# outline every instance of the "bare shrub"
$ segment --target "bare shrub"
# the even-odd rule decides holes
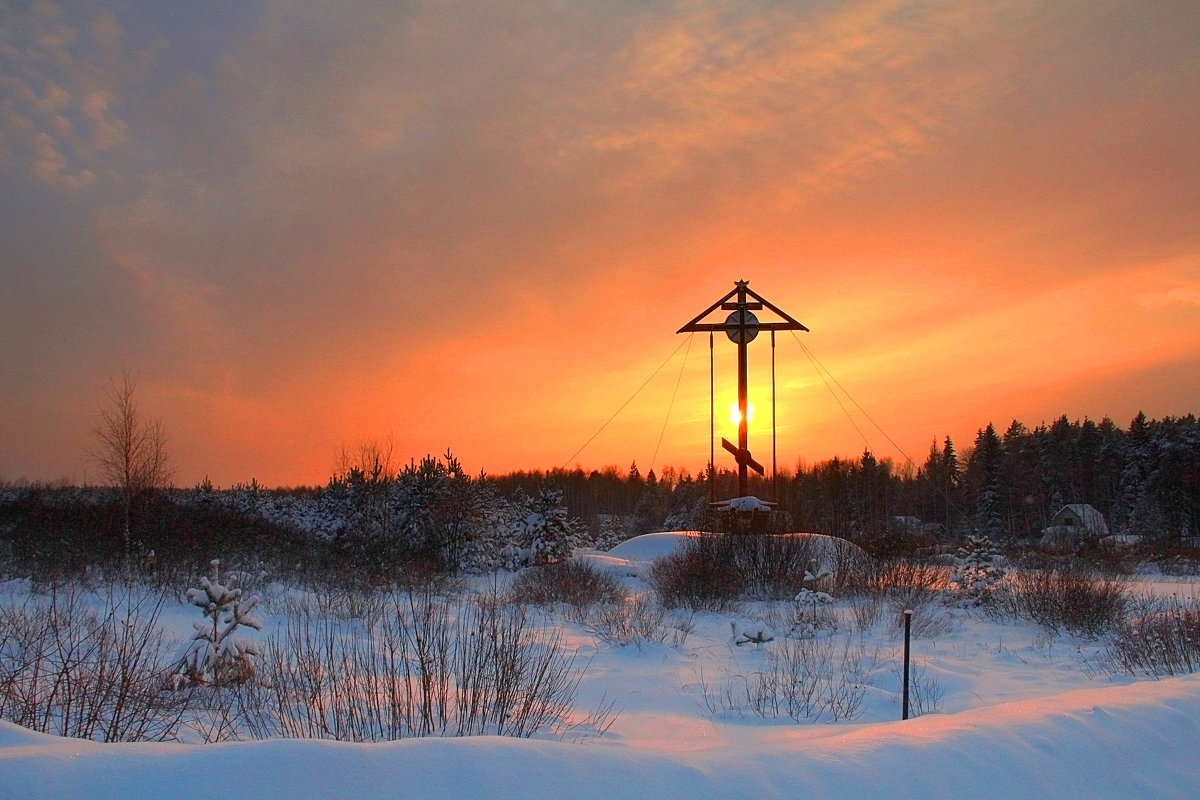
[[[949,634],[955,628],[955,620],[953,615],[947,607],[940,603],[929,602],[918,606],[913,611],[910,627],[911,636],[916,639],[935,639]],[[903,628],[903,613],[898,614],[897,631]]]
[[[1027,570],[1011,572],[1001,590],[996,593],[994,606],[997,612],[1036,622],[1052,633],[1064,632],[1093,640],[1114,629],[1123,618],[1128,599],[1126,584],[1122,581],[1099,577],[1083,570]]]
[[[874,569],[864,574],[865,580],[859,588],[862,592],[885,598],[893,608],[900,611],[922,605],[939,596],[950,588],[947,568],[939,566],[910,561],[892,561],[877,564]]]
[[[702,535],[692,540],[684,547],[673,554],[654,560],[648,580],[657,593],[662,604],[669,608],[685,607],[694,610],[725,610],[738,600],[745,586],[744,579],[734,564],[729,561],[721,540],[729,538],[721,535]]]
[[[804,588],[833,592],[852,584],[870,567],[872,561],[857,545],[836,537],[793,533],[789,534],[741,535],[723,535],[715,537],[715,556],[735,566],[744,583],[743,595],[748,599],[788,599]]]
[[[175,739],[187,696],[165,693],[163,684],[168,656],[158,624],[163,598],[135,593],[132,589],[110,590],[99,613],[90,609],[83,591],[76,586],[58,587],[47,599],[33,598],[21,606],[0,608],[0,717],[38,732],[101,741],[163,741]]]
[[[319,587],[311,591],[298,594],[289,593],[283,598],[282,611],[288,618],[304,614],[325,616],[337,620],[365,620],[378,618],[383,612],[385,603],[385,594],[380,590],[332,585]]]
[[[783,640],[768,651],[766,668],[748,677],[734,676],[715,689],[701,680],[702,699],[711,714],[720,715],[750,713],[763,718],[788,717],[797,721],[836,721],[853,720],[861,714],[861,707],[868,688],[867,676],[875,661],[874,655],[867,654],[861,640],[851,636]]]
[[[616,721],[620,713],[616,706],[616,701],[610,699],[604,694],[596,707],[581,720],[577,722],[566,726],[561,730],[560,735],[564,740],[568,738],[575,743],[604,736]]]
[[[930,713],[935,713],[939,711],[944,697],[944,689],[936,677],[928,674],[924,666],[915,666],[910,673],[909,688],[909,709],[911,717],[917,717]],[[902,680],[903,665],[898,665],[897,670],[897,678]]]
[[[850,599],[850,607],[854,623],[854,631],[859,632],[866,632],[873,628],[882,617],[883,603],[882,599],[876,595],[858,595]]]
[[[180,738],[188,742],[212,743],[270,738],[274,733],[273,693],[270,688],[257,680],[250,680],[234,685],[222,686],[200,685],[192,688],[181,726],[184,730]]]
[[[574,658],[560,651],[557,632],[533,626],[521,607],[503,604],[495,594],[474,599],[462,610],[430,591],[412,589],[393,596],[389,612],[370,622],[373,636],[331,624],[327,618],[302,615],[290,620],[280,640],[268,644],[266,661],[277,717],[273,735],[353,741],[378,741],[424,736],[501,735],[527,737],[560,723],[571,709],[581,673],[574,665]]]
[[[674,647],[681,647],[695,627],[690,615],[683,617],[671,615],[660,605],[649,598],[643,596],[632,600],[595,607],[588,621],[588,630],[600,640],[609,644],[623,647],[632,645],[639,649],[644,644],[669,644]]]
[[[953,618],[945,607],[945,600],[950,586],[947,569],[939,566],[908,561],[893,561],[877,564],[874,569],[864,575],[864,580],[858,587],[861,599],[854,607],[860,631],[869,619],[873,623],[882,613],[882,603],[886,605],[898,616],[908,609],[914,612],[911,629],[912,635],[918,638],[933,638],[946,634],[953,626]],[[877,598],[873,604],[866,598]]]
[[[542,606],[563,603],[572,608],[577,618],[582,619],[587,616],[587,610],[597,604],[623,604],[626,595],[620,581],[614,576],[581,561],[568,560],[559,563],[527,568],[516,577],[511,588],[511,595],[516,602]]]
[[[792,597],[820,573],[823,554],[822,540],[805,536],[779,535],[725,535],[719,540],[721,555],[737,568],[745,584],[745,594],[751,599],[783,599]]]
[[[1111,671],[1135,675],[1170,676],[1194,673],[1200,668],[1200,609],[1195,602],[1184,603],[1174,596],[1170,598],[1145,601],[1135,614],[1118,624],[1108,649],[1107,658]]]
[[[814,588],[830,591],[859,581],[870,560],[856,545],[839,538],[809,534],[706,534],[689,540],[680,551],[656,561],[649,579],[665,605],[686,606],[696,610],[723,610],[738,599],[764,600],[793,598],[802,588]]]

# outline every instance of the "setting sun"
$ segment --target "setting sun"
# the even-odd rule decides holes
[[[729,421],[735,426],[740,425],[740,414],[737,401],[734,401],[730,406]],[[747,424],[753,422],[755,415],[755,409],[753,403],[747,403]]]

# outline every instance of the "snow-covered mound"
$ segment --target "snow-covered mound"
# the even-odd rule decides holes
[[[690,531],[676,531],[645,534],[626,540],[607,552],[586,548],[576,549],[571,558],[618,577],[630,577],[644,580],[648,577],[650,564],[654,559],[673,554],[688,541],[701,534]]]
[[[675,553],[688,542],[702,534],[694,531],[675,531],[644,534],[625,541],[608,551],[608,555],[629,560],[648,561]]]
[[[857,573],[868,565],[872,558],[861,547],[843,538],[823,534],[809,533],[788,533],[778,535],[803,540],[812,548],[814,561],[813,566],[815,575],[839,573],[843,571]]]
[[[1173,798],[1194,796],[1200,774],[1200,680],[1194,677],[1080,690],[1049,697],[900,722],[845,726],[727,726],[699,745],[669,734],[635,744],[590,744],[501,738],[425,739],[376,744],[283,740],[201,746],[170,744],[104,744],[33,734],[0,721],[0,770],[5,798],[192,798],[217,791],[265,800],[317,797],[391,798],[399,796],[436,800],[550,798],[610,800],[626,797],[675,799],[795,797],[818,798],[897,797],[940,798]]]
[[[671,555],[702,534],[695,531],[655,532],[637,536],[623,542],[606,552],[584,549],[577,549],[571,558],[586,562],[595,567],[622,577],[647,578],[650,563],[656,559]],[[773,535],[804,540],[812,547],[813,567],[813,575],[858,569],[870,560],[868,555],[858,546],[844,539],[822,534],[796,532]]]

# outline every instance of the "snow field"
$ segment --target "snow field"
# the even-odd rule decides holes
[[[508,798],[885,797],[1144,798],[1193,796],[1200,774],[1200,676],[1156,680],[1115,674],[1106,668],[1105,642],[1051,634],[1035,625],[934,602],[915,609],[926,625],[913,625],[914,684],[927,692],[923,716],[900,722],[901,635],[897,609],[885,600],[872,610],[859,600],[836,598],[827,606],[745,602],[729,613],[669,612],[660,622],[676,634],[624,644],[597,635],[595,623],[559,609],[533,610],[534,620],[553,625],[583,671],[569,724],[531,739],[492,737],[410,739],[374,744],[282,739],[211,744],[104,744],[46,736],[0,722],[0,798],[155,798],[242,793],[258,798],[340,797]],[[746,691],[787,660],[785,653],[805,648],[832,653],[833,678],[845,676],[846,652],[858,671],[850,682],[862,693],[852,721],[794,719],[785,713],[763,713]],[[616,572],[632,594],[649,592],[641,577],[650,558],[669,552],[684,536],[659,535],[582,557]],[[262,592],[260,639],[277,632],[297,602],[317,602],[293,587],[271,585]],[[169,635],[185,642],[198,615],[183,602],[160,617]],[[1197,586],[1188,581],[1145,579],[1133,582],[1137,592],[1193,597]],[[20,603],[30,589],[23,581],[0,585],[0,603]],[[595,709],[612,709],[600,732],[589,724]],[[792,626],[797,615],[820,615],[812,630]],[[345,630],[370,635],[360,622],[347,620]],[[763,634],[764,641],[739,643],[748,631]]]

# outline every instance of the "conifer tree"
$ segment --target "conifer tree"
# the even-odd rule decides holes
[[[987,427],[979,431],[967,467],[966,480],[971,500],[975,510],[975,524],[990,536],[995,537],[1001,533],[1003,526],[1002,502],[1004,497],[1002,482],[1003,454],[1002,442],[990,422]]]
[[[193,623],[195,633],[177,669],[177,685],[237,686],[257,674],[254,659],[259,653],[256,644],[235,635],[241,626],[261,631],[262,623],[251,614],[259,601],[257,594],[243,599],[241,588],[220,583],[219,560],[215,559],[210,562],[212,570],[211,577],[201,577],[200,588],[189,589],[187,595],[189,602],[202,610],[206,621]]]

